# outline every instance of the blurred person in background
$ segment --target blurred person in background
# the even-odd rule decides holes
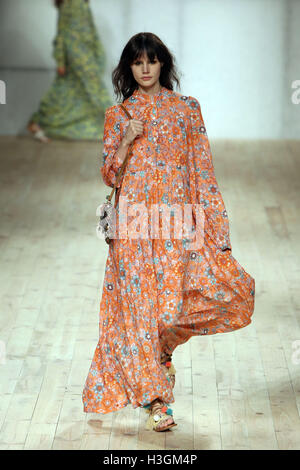
[[[41,101],[38,109],[31,117],[27,127],[28,131],[37,139],[43,142],[49,142],[49,137],[71,139],[102,139],[105,111],[112,103],[109,93],[102,79],[105,63],[105,52],[96,30],[88,0],[54,0],[59,13],[57,33],[54,43],[53,55],[57,64],[57,73],[52,85]]]

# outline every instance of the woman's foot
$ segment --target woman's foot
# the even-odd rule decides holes
[[[38,124],[34,123],[30,123],[27,127],[27,130],[32,134],[34,138],[44,143],[48,143],[50,140],[45,134],[44,132]]]
[[[149,412],[149,417],[147,423],[147,428],[152,429],[158,432],[164,431],[178,425],[174,421],[172,414],[172,410],[165,405],[163,401],[158,398],[151,403],[147,411]]]

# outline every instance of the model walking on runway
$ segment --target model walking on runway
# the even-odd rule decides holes
[[[113,104],[102,78],[105,61],[105,53],[94,24],[92,14],[87,0],[54,0],[59,12],[57,33],[54,43],[53,55],[57,63],[57,74],[52,85],[41,101],[39,108],[32,116],[27,127],[28,131],[32,133],[34,137],[43,142],[48,142],[50,137],[70,139],[102,139],[105,109]]]
[[[147,230],[148,238],[114,238],[109,246],[100,309],[100,335],[82,395],[85,412],[108,413],[132,404],[133,408],[142,407],[148,412],[147,428],[162,432],[176,425],[169,404],[174,402],[175,367],[172,362],[172,352],[194,335],[207,335],[234,331],[249,324],[254,310],[255,281],[232,256],[227,212],[215,177],[210,147],[199,103],[195,97],[182,95],[173,91],[174,83],[179,84],[172,54],[156,35],[149,33],[139,33],[131,38],[123,50],[119,63],[113,73],[114,89],[133,119],[129,119],[118,103],[106,110],[104,129],[102,178],[107,185],[112,188],[130,144],[134,142],[131,155],[119,187],[119,199],[116,208],[118,216],[120,198],[125,198],[128,205],[143,204],[149,211]],[[151,206],[168,207],[184,207],[189,204],[199,205],[205,214],[203,244],[198,249],[189,249],[187,238],[153,238],[150,232],[152,224]],[[175,225],[171,221],[171,234]]]

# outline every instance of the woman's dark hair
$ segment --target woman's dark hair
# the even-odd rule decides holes
[[[55,5],[58,9],[60,6],[64,1],[65,0],[54,0],[55,4]],[[89,0],[85,0],[86,2]]]
[[[145,52],[151,62],[157,56],[158,61],[163,63],[160,74],[159,80],[161,85],[173,91],[173,82],[175,82],[180,89],[180,83],[175,64],[175,58],[158,36],[149,32],[143,32],[135,35],[128,41],[123,50],[120,58],[119,63],[112,73],[112,81],[115,94],[124,101],[139,87],[133,75],[130,67],[135,60],[140,58]]]

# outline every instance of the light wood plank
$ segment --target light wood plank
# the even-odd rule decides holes
[[[146,415],[143,410],[134,410],[129,406],[117,412],[105,414],[84,414],[81,395],[99,334],[99,307],[108,246],[95,236],[96,208],[110,190],[101,181],[99,169],[101,145],[96,142],[74,142],[52,141],[51,145],[41,145],[28,138],[0,137],[0,306],[0,339],[5,345],[5,362],[0,364],[0,449],[252,449],[300,449],[300,383],[299,364],[292,360],[296,342],[300,340],[300,303],[299,290],[300,268],[299,210],[300,194],[300,141],[214,141],[212,145],[216,173],[229,215],[233,255],[256,280],[255,310],[252,324],[239,331],[207,337],[195,337],[174,351],[174,364],[177,370],[173,409],[178,427],[167,433],[157,433],[145,430]]]

